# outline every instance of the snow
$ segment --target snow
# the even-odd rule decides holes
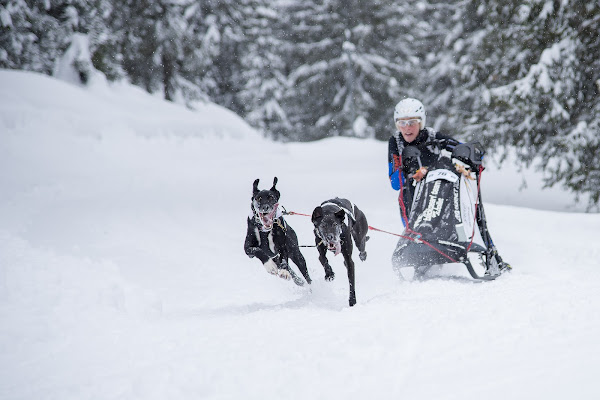
[[[70,45],[65,53],[56,63],[53,75],[59,79],[74,84],[82,84],[79,72],[91,73],[94,75],[103,75],[95,71],[92,67],[91,56],[89,50],[90,47],[88,35],[78,33],[73,35]],[[78,25],[77,18],[77,11],[73,6],[68,6],[65,12],[67,18],[71,20],[74,25]]]
[[[552,95],[561,96],[564,91],[562,82],[554,80],[550,72],[554,64],[560,60],[574,60],[574,52],[575,46],[572,38],[566,38],[543,50],[538,63],[531,66],[525,77],[514,81],[508,85],[503,86],[492,89],[493,93],[498,96],[508,96],[514,90],[517,96],[525,98],[531,95],[534,88],[539,88],[542,93],[548,93],[552,91]],[[556,111],[557,103],[554,107],[552,115],[563,115],[564,119],[568,119],[569,115],[564,109]]]
[[[6,8],[2,7],[1,9],[0,7],[0,23],[1,23],[3,27],[8,28],[12,27],[12,19],[10,13]]]
[[[529,188],[519,193],[520,176],[514,169],[489,166],[482,185],[491,232],[504,258],[512,264],[515,271],[487,284],[435,279],[423,282],[398,282],[389,264],[396,237],[371,231],[366,263],[357,262],[357,306],[347,307],[348,287],[342,260],[329,256],[337,279],[326,283],[314,248],[303,249],[314,284],[308,290],[267,274],[257,260],[245,257],[243,246],[253,180],[260,177],[260,188],[269,186],[276,175],[286,210],[308,213],[322,201],[335,196],[348,197],[365,212],[371,226],[398,233],[401,225],[394,191],[389,188],[386,160],[387,143],[338,137],[313,143],[274,143],[263,138],[232,113],[212,104],[199,105],[195,111],[162,101],[128,85],[80,87],[32,73],[0,70],[0,355],[0,399],[362,399],[366,398],[457,399],[598,398],[600,392],[594,380],[600,361],[599,273],[598,268],[600,215],[565,212],[572,197],[557,190],[540,191],[535,173],[526,170]],[[304,245],[313,243],[310,219],[302,216],[286,217]]]

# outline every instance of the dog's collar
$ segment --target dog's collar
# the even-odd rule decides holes
[[[271,232],[276,223],[282,230],[286,231],[286,227],[285,222],[282,223],[283,220],[280,218],[276,218],[275,217],[273,226],[270,228],[266,228],[261,222],[259,217],[255,217],[255,222],[259,225],[259,229],[263,232]]]

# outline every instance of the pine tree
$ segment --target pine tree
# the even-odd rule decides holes
[[[55,1],[35,2],[29,1],[11,0],[0,10],[1,22],[6,29],[2,29],[1,40],[3,50],[1,56],[4,66],[8,67],[43,72],[47,74],[52,74],[55,60],[66,47],[69,41],[69,36],[72,31],[70,24],[64,24],[65,16],[64,12],[65,8],[62,3]]]
[[[162,44],[157,29],[157,23],[165,13],[162,2],[156,2],[152,0],[126,0],[121,9],[121,17],[116,20],[117,28],[122,36],[120,43],[123,67],[132,83],[140,86],[150,93],[160,90],[163,85],[160,65],[161,61],[161,54],[159,50]]]
[[[248,0],[244,4],[242,23],[245,46],[241,57],[244,68],[241,73],[243,87],[238,95],[239,103],[243,105],[245,118],[253,126],[274,138],[282,138],[291,128],[287,115],[281,104],[286,85],[286,79],[285,74],[286,64],[278,50],[283,46],[285,42],[277,35],[284,30],[280,23],[280,17],[276,9],[270,6],[272,1],[266,0]]]
[[[52,74],[57,60],[71,43],[74,33],[89,35],[91,51],[107,36],[107,26],[105,22],[105,14],[110,8],[109,0],[96,0],[92,1],[78,0],[53,0],[39,1],[11,0],[4,5],[0,7],[0,21],[4,29],[0,30],[0,66],[8,68],[22,69],[36,71],[48,74]]]
[[[428,124],[457,138],[465,137],[465,121],[471,114],[473,92],[480,86],[480,76],[471,68],[472,54],[477,52],[480,38],[486,35],[487,29],[485,11],[478,9],[477,1],[458,0],[443,2],[424,2],[413,11],[420,20],[429,22],[420,31],[418,42],[413,42],[418,50],[417,56],[421,61],[419,71],[421,78],[417,82],[418,93],[415,97],[420,97],[426,106],[429,117]]]
[[[521,163],[538,165],[546,171],[546,184],[553,185],[560,182],[576,192],[591,194],[592,204],[600,198],[598,168],[592,160],[598,157],[598,120],[594,111],[598,110],[598,58],[600,51],[598,36],[600,5],[596,3],[577,2],[573,4],[540,0],[519,1],[511,0],[471,0],[463,8],[470,23],[464,25],[462,35],[456,37],[451,45],[459,61],[453,66],[452,90],[456,93],[448,108],[450,121],[463,129],[470,137],[481,140],[490,148],[515,149]]]
[[[204,64],[206,68],[200,71],[200,84],[206,91],[211,100],[240,114],[244,114],[244,107],[239,98],[239,94],[242,90],[244,85],[241,73],[246,68],[242,63],[242,57],[245,46],[245,41],[243,27],[244,11],[246,0],[241,1],[233,0],[206,0],[201,2],[199,11],[195,17],[195,26],[206,39],[202,52],[205,56]]]
[[[282,58],[289,60],[288,84],[282,103],[293,129],[288,136],[294,140],[306,140],[337,135],[371,137],[388,137],[392,115],[391,111],[401,92],[399,82],[408,81],[415,60],[401,53],[405,48],[398,46],[400,35],[406,33],[397,27],[404,10],[398,6],[391,7],[388,2],[376,1],[367,3],[359,1],[333,1],[288,2],[279,14],[287,17],[286,25],[293,28],[286,37],[287,45],[282,48]]]
[[[194,79],[198,76],[197,47],[202,38],[198,38],[194,17],[200,6],[193,0],[128,0],[119,8],[119,15],[114,15],[112,28],[117,37],[116,44],[123,68],[132,83],[142,86],[150,93],[161,91],[165,99],[172,101],[176,100],[187,102],[203,96]]]
[[[32,65],[36,64],[33,48],[35,47],[35,35],[31,32],[29,20],[31,20],[35,10],[30,7],[25,0],[12,0],[0,5],[0,67],[14,69],[33,69]]]

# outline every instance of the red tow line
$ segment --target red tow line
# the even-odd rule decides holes
[[[369,225],[368,228],[370,230],[376,231],[396,236],[406,239],[418,244],[422,243],[426,245],[434,250],[449,260],[454,263],[458,262],[432,245],[428,242],[423,240],[387,231],[373,227]],[[302,213],[291,211],[286,211],[285,214],[290,215],[298,215],[310,217],[310,215]],[[411,232],[420,236],[418,233],[411,230]]]

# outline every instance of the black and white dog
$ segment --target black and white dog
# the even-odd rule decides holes
[[[349,283],[349,306],[356,305],[355,282],[355,265],[352,259],[352,237],[358,249],[361,261],[365,261],[367,256],[365,248],[366,242],[369,238],[366,234],[368,230],[368,224],[365,214],[347,199],[337,198],[323,202],[320,206],[315,208],[312,214],[312,221],[314,225],[314,232],[320,261],[324,268],[326,280],[333,280],[335,275],[326,257],[327,249],[336,255],[342,253],[347,270]],[[344,222],[346,214],[349,222]]]
[[[296,233],[285,221],[279,208],[280,193],[276,188],[277,178],[275,176],[271,190],[258,190],[259,178],[254,181],[251,207],[252,213],[247,220],[247,233],[243,249],[250,258],[257,257],[269,273],[288,280],[292,278],[297,285],[302,286],[305,282],[295,274],[288,264],[288,257],[293,261],[309,284],[312,282],[308,273],[306,262],[300,251]]]

